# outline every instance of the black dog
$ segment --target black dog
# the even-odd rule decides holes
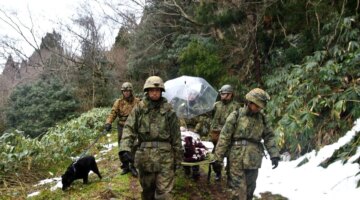
[[[64,190],[68,188],[74,180],[79,179],[83,179],[83,183],[86,184],[88,183],[88,175],[91,169],[95,174],[97,174],[100,179],[102,178],[98,169],[94,156],[88,156],[81,158],[75,162],[72,163],[67,169],[64,175],[62,175],[62,190]]]

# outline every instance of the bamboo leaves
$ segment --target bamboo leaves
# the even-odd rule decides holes
[[[47,133],[40,139],[34,139],[25,136],[20,132],[15,130],[15,131],[6,133],[0,137],[0,176],[4,173],[9,172],[13,172],[22,167],[27,167],[28,169],[32,167],[45,167],[50,165],[68,160],[72,157],[78,156],[81,151],[99,134],[103,124],[103,120],[109,111],[108,109],[98,108],[84,114],[77,118],[65,123],[61,123],[49,129]]]

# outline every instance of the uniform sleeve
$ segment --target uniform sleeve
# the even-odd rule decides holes
[[[186,127],[186,122],[184,118],[179,118],[179,120],[180,126],[185,127]]]
[[[222,129],[220,133],[219,139],[216,147],[215,154],[215,159],[219,161],[222,161],[226,152],[231,144],[231,139],[236,127],[237,115],[237,111],[233,111],[227,118],[223,128]]]
[[[137,138],[137,120],[138,106],[136,106],[131,112],[128,117],[126,121],[124,126],[123,133],[122,137],[120,141],[120,151],[131,151]]]
[[[107,116],[106,123],[107,123],[111,124],[116,118],[118,114],[118,112],[119,100],[116,100],[113,105],[111,111],[111,112],[108,117]]]
[[[171,145],[174,151],[175,162],[179,164],[182,160],[182,155],[183,153],[181,140],[181,136],[179,124],[179,120],[175,113],[176,112],[171,112],[169,117],[169,121],[171,136]]]
[[[196,124],[194,129],[194,133],[195,132],[199,134],[201,134],[204,123],[204,116],[200,115],[201,116],[196,116],[195,118]]]
[[[216,118],[218,114],[217,115],[218,109],[218,103],[217,101],[214,105],[214,107],[211,114],[211,130],[217,129],[218,127],[218,119]]]
[[[262,136],[263,138],[265,147],[271,158],[276,157],[280,157],[279,151],[276,145],[274,133],[270,127],[264,115],[263,119],[264,123],[264,131]]]

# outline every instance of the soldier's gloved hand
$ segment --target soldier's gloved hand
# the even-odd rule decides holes
[[[105,129],[107,132],[111,131],[112,125],[110,123],[106,123],[105,125]]]
[[[133,159],[131,153],[128,151],[122,151],[118,154],[120,154],[120,159],[122,163],[133,163]]]
[[[280,158],[278,157],[273,157],[272,159],[271,157],[272,167],[273,165],[272,169],[273,169],[277,168]]]

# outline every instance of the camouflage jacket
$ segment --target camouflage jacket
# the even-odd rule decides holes
[[[201,134],[203,123],[203,116],[196,116],[194,117],[189,119],[185,118],[180,118],[180,126],[186,127],[188,130]]]
[[[211,130],[216,130],[220,131],[225,123],[226,119],[231,112],[236,110],[240,108],[240,104],[234,100],[231,101],[227,103],[225,103],[221,101],[217,101],[214,105],[211,124]]]
[[[183,153],[181,141],[181,137],[178,119],[170,104],[163,97],[161,100],[160,106],[156,108],[152,108],[151,101],[146,98],[136,106],[129,115],[124,127],[122,139],[120,143],[120,151],[131,151],[132,147],[137,144],[137,139],[138,141],[139,147],[136,152],[135,157],[135,165],[138,167],[146,168],[145,171],[153,172],[158,170],[158,165],[169,164],[173,165],[174,161],[179,164],[182,160],[182,153]],[[145,167],[145,163],[147,163]]]
[[[135,105],[137,105],[140,101],[140,99],[134,97],[130,100],[132,101],[127,101],[126,99],[122,98],[117,99],[114,103],[112,107],[111,112],[107,118],[106,121],[106,123],[110,123],[111,124],[118,116],[118,124],[122,126],[124,126],[126,120],[129,114]]]
[[[235,163],[239,163],[242,169],[256,169],[261,167],[263,152],[261,141],[263,138],[264,142],[264,145],[271,157],[279,157],[279,152],[276,146],[273,132],[266,121],[263,112],[255,113],[251,113],[247,106],[232,112],[227,119],[223,128],[221,131],[219,140],[215,152],[215,157],[217,161],[222,161],[226,152],[229,151],[229,161]]]

